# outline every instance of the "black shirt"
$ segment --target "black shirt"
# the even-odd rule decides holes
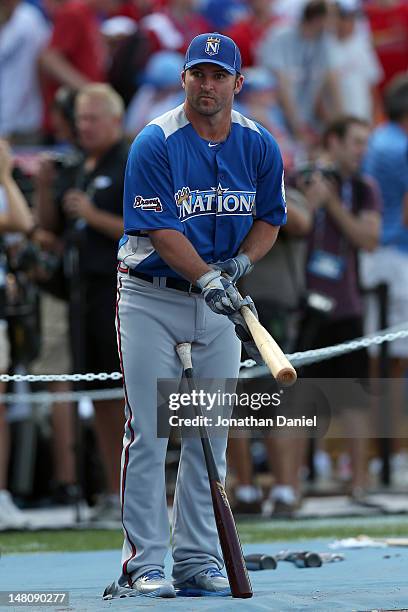
[[[7,264],[7,260],[4,243],[2,238],[0,238],[0,320],[6,319],[6,286]]]
[[[99,161],[94,169],[90,172],[85,171],[85,159],[81,162],[77,169],[71,188],[76,188],[85,192],[97,208],[103,211],[120,216],[123,216],[123,195],[124,177],[128,151],[128,145],[121,140],[113,146]],[[67,246],[74,241],[80,246],[80,267],[82,275],[108,275],[116,276],[117,256],[118,241],[91,227],[79,218],[71,226],[71,230],[67,232]]]

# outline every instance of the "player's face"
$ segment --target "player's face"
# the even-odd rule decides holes
[[[225,110],[230,111],[233,101],[234,95],[240,92],[243,82],[243,77],[240,75],[233,75],[215,64],[200,64],[188,70],[183,73],[183,85],[185,89],[187,102],[197,113],[207,116],[213,116]]]

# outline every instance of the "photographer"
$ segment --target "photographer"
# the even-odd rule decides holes
[[[9,365],[10,350],[7,327],[6,314],[6,293],[7,261],[2,236],[7,232],[15,231],[30,234],[34,228],[34,224],[32,216],[25,200],[12,175],[12,157],[8,145],[4,140],[0,140],[0,373],[7,373]],[[5,406],[0,403],[0,528],[21,528],[26,526],[26,520],[14,503],[7,489],[7,476],[10,445],[8,425],[6,421]],[[0,393],[5,393],[5,383],[0,383]]]
[[[296,341],[300,306],[304,292],[305,236],[309,234],[312,228],[312,215],[306,200],[298,190],[289,187],[286,191],[287,223],[281,229],[274,247],[257,265],[253,272],[240,279],[240,290],[243,295],[249,294],[255,300],[260,321],[272,335],[285,352],[291,352]],[[249,437],[230,436],[228,444],[228,455],[229,467],[233,470],[235,477],[234,495],[235,499],[234,513],[246,515],[262,513],[262,492],[254,483],[254,474]],[[288,440],[284,441],[285,462],[281,462],[281,440],[272,435],[264,437],[268,466],[271,470],[277,483],[284,482],[291,477],[293,462],[297,465],[296,452],[287,455],[285,451]],[[269,493],[274,505],[274,515],[278,514],[279,506],[283,504],[285,511],[285,489],[281,488],[273,486]],[[253,379],[253,391],[259,391],[259,379]]]
[[[344,342],[363,335],[363,307],[358,274],[358,252],[374,250],[378,243],[380,232],[380,203],[379,194],[374,184],[359,171],[366,149],[370,131],[367,121],[351,116],[345,116],[331,123],[325,131],[323,139],[324,151],[327,162],[326,166],[298,174],[297,184],[315,211],[313,229],[309,238],[306,272],[307,291],[322,294],[332,306],[324,313],[308,308],[301,326],[300,350],[324,347]],[[355,499],[360,498],[364,490],[366,474],[366,414],[350,400],[350,405],[344,407],[342,413],[349,435],[359,436],[349,440],[352,466],[351,496]],[[365,348],[303,368],[304,376],[314,378],[368,378],[368,356]]]
[[[64,274],[63,260],[64,242],[64,224],[62,215],[56,204],[66,190],[73,184],[78,167],[82,160],[82,154],[77,144],[74,116],[74,108],[76,92],[66,87],[61,87],[57,92],[51,107],[51,119],[53,132],[58,143],[62,143],[68,147],[64,153],[43,153],[40,158],[38,170],[34,178],[34,207],[38,228],[35,233],[47,231],[50,239],[39,252],[40,265],[36,265],[36,279],[40,289],[39,298],[41,341],[39,353],[36,358],[30,365],[30,373],[37,375],[58,375],[71,374],[73,370],[69,331],[69,323],[68,284]],[[50,411],[52,430],[52,451],[53,463],[51,493],[53,501],[59,505],[72,503],[76,490],[74,486],[76,481],[74,452],[75,442],[74,406],[71,402],[66,401],[51,404]],[[47,390],[52,393],[70,392],[72,387],[69,381],[54,381],[47,384]]]
[[[79,144],[84,154],[80,163],[64,170],[63,175],[70,180],[62,180],[56,193],[49,189],[56,171],[55,160],[43,160],[37,195],[40,224],[43,228],[54,232],[64,239],[64,268],[68,276],[70,332],[75,371],[96,373],[118,371],[119,367],[114,319],[116,298],[116,265],[117,243],[123,232],[122,210],[123,180],[127,156],[127,147],[122,138],[123,103],[118,95],[110,86],[103,84],[90,84],[80,90],[75,101],[75,124]],[[118,469],[117,463],[121,455],[123,429],[122,418],[122,400],[94,401],[96,434],[107,479],[107,494],[97,509],[96,518],[120,520]],[[94,383],[91,388],[121,386],[120,383]]]
[[[359,172],[369,135],[369,123],[358,118],[345,116],[330,124],[325,131],[323,141],[325,165],[310,166],[300,171],[289,182],[304,196],[303,221],[300,225],[299,211],[294,205],[293,196],[297,190],[288,190],[288,224],[285,231],[291,230],[293,236],[308,235],[305,258],[298,252],[278,266],[276,283],[272,280],[271,271],[267,267],[259,272],[263,282],[263,292],[269,291],[275,303],[269,302],[269,309],[263,308],[252,275],[245,278],[245,290],[255,297],[261,317],[269,311],[269,318],[277,314],[276,301],[285,295],[285,285],[298,276],[294,272],[301,261],[305,261],[306,287],[298,283],[297,301],[284,302],[287,316],[294,304],[304,301],[304,313],[299,325],[300,334],[296,350],[306,350],[336,344],[363,335],[362,314],[362,299],[360,294],[357,261],[359,250],[375,250],[380,232],[380,203],[376,188]],[[299,473],[306,456],[307,438],[289,438],[282,436],[274,436],[266,440],[269,462],[274,471],[275,481],[269,495],[274,518],[292,517],[300,505],[301,498]],[[364,438],[366,418],[359,406],[345,406],[342,413],[350,435],[360,435],[359,439],[350,439],[353,471],[351,489],[353,497],[361,497],[365,482],[365,466],[366,442]],[[360,350],[303,368],[302,376],[312,378],[368,378],[368,359],[366,350]],[[249,514],[260,510],[260,498],[252,484],[252,475],[248,467],[238,469],[237,510]],[[233,465],[250,465],[248,448],[245,452],[244,438],[230,441]],[[289,221],[296,211],[297,224],[291,229]],[[301,301],[300,294],[306,288],[306,299]],[[273,329],[274,336],[282,343],[277,330]],[[279,282],[279,297],[275,288]],[[264,324],[270,328],[265,317]]]

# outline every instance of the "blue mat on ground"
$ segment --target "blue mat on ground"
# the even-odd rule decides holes
[[[408,588],[407,575],[408,549],[400,548],[344,550],[345,561],[327,564],[319,568],[308,568],[300,569],[288,562],[280,562],[276,570],[249,572],[255,596],[251,599],[243,600],[228,598],[182,598],[163,600],[142,597],[110,600],[105,602],[101,598],[102,590],[117,577],[120,566],[120,550],[77,553],[42,553],[7,555],[0,558],[0,591],[42,591],[53,590],[70,591],[70,606],[58,606],[59,610],[101,612],[114,612],[142,610],[201,611],[237,611],[274,611],[279,612],[308,610],[324,612],[380,609],[391,610],[408,610]],[[329,551],[328,540],[315,540],[251,544],[244,547],[245,554],[256,553],[274,554],[283,549],[298,550]],[[166,563],[166,572],[170,575],[171,559],[169,554]],[[7,610],[18,611],[25,608],[8,606]],[[54,608],[38,606],[32,609],[50,610]]]

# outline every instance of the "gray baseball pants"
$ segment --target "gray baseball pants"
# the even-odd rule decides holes
[[[175,351],[176,343],[191,342],[195,378],[238,378],[241,345],[235,334],[234,327],[227,317],[212,312],[200,294],[192,294],[164,287],[158,278],[154,284],[118,272],[117,327],[118,346],[124,378],[126,419],[121,467],[121,496],[124,537],[120,586],[130,585],[142,574],[152,569],[163,569],[169,542],[170,530],[166,500],[165,473],[165,460],[168,440],[157,438],[157,378],[182,379],[182,368]],[[183,438],[174,502],[172,531],[173,577],[178,582],[186,580],[207,567],[216,565],[221,568],[223,563],[219,547],[206,468],[200,438]],[[225,481],[227,435],[220,437],[217,431],[217,437],[211,436],[214,454],[221,478]]]

